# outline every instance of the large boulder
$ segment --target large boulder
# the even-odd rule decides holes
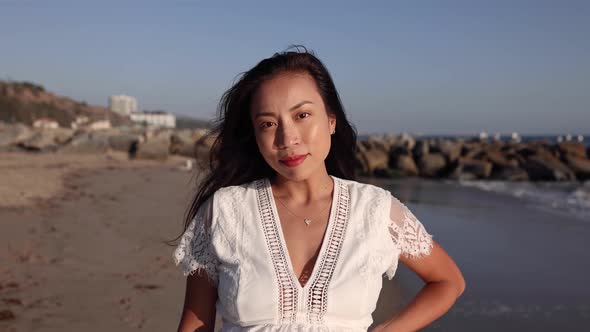
[[[119,133],[121,134],[116,134],[108,137],[108,144],[111,150],[126,152],[130,154],[134,154],[134,150],[143,138],[139,135],[131,133]]]
[[[398,171],[399,174],[404,174],[414,176],[419,174],[418,169],[411,152],[404,144],[398,144],[393,146],[389,153],[389,157],[388,166],[389,169]]]
[[[375,170],[388,168],[388,154],[380,149],[373,149],[371,150],[367,150],[363,153],[360,153],[358,157],[361,159],[361,163],[367,168],[363,171],[368,174],[373,174]]]
[[[169,144],[163,141],[155,140],[151,140],[141,143],[141,142],[137,145],[137,149],[133,155],[134,158],[139,159],[164,160],[168,158],[169,154]]]
[[[216,136],[205,132],[199,133],[195,134],[198,138],[195,144],[195,154],[193,155],[197,160],[208,161],[214,143],[217,138]]]
[[[53,137],[54,142],[58,145],[62,145],[66,144],[70,142],[74,136],[75,132],[73,129],[67,128],[60,128],[56,130],[54,130]]]
[[[410,135],[406,133],[401,133],[396,141],[395,145],[401,145],[405,147],[407,149],[411,151],[414,147],[416,143],[416,142],[415,138]]]
[[[411,149],[402,144],[398,144],[394,146],[393,145],[389,152],[389,156],[390,160],[396,160],[399,155],[411,155]]]
[[[561,153],[565,155],[571,155],[580,158],[586,158],[588,157],[586,153],[586,147],[583,143],[579,142],[575,142],[567,141],[566,142],[562,142],[558,144],[558,148]]]
[[[357,148],[355,155],[355,168],[362,174],[368,174],[368,166],[366,162],[366,158],[364,157],[364,153],[366,153],[366,148],[362,142],[357,140],[356,144]]]
[[[522,156],[518,153],[515,151],[507,151],[509,152],[505,152],[505,158],[510,162],[514,162],[515,166],[519,166],[522,165],[526,162],[526,158]]]
[[[483,160],[486,154],[485,150],[482,148],[478,149],[475,149],[471,150],[464,154],[463,158],[470,159],[472,159]]]
[[[383,152],[388,153],[390,149],[390,145],[388,141],[384,140],[384,138],[380,136],[369,136],[366,142],[366,147],[370,150],[379,150]]]
[[[566,154],[565,159],[569,168],[574,172],[578,180],[586,180],[590,179],[590,160],[583,158],[578,157],[572,154]]]
[[[381,139],[386,146],[388,150],[391,150],[391,148],[397,145],[399,140],[398,136],[397,136],[393,134],[386,134]]]
[[[164,160],[168,158],[169,154],[171,138],[172,131],[164,130],[164,131],[152,132],[148,133],[145,141],[141,141],[137,146],[137,149],[134,156],[136,159],[141,159]]]
[[[478,140],[476,141],[470,141],[463,144],[461,152],[461,156],[468,159],[478,159],[482,157],[485,155],[484,148],[484,143]]]
[[[413,176],[418,176],[419,172],[418,168],[414,160],[411,155],[407,154],[401,154],[397,155],[395,159],[388,162],[391,168],[398,170],[402,172],[402,174]]]
[[[437,147],[445,157],[449,163],[453,163],[460,157],[462,148],[462,142],[458,141],[445,140],[438,141]]]
[[[424,140],[420,140],[418,141],[417,141],[412,151],[413,156],[417,159],[419,159],[426,155],[430,153],[429,145],[428,141]]]
[[[61,147],[58,151],[65,153],[103,153],[108,151],[109,149],[108,135],[106,135],[97,131],[98,132],[83,132],[79,133],[73,137],[69,143]]]
[[[28,139],[19,143],[18,146],[26,150],[39,152],[54,151],[58,150],[63,145],[71,141],[74,134],[74,130],[67,128],[58,128],[54,129],[43,129],[35,131],[34,135]]]
[[[430,177],[437,177],[440,173],[447,165],[446,161],[443,155],[439,153],[432,153],[434,154],[423,155],[418,161],[418,166],[419,172],[421,176]]]
[[[7,124],[3,122],[0,122],[0,148],[4,148],[17,145],[18,144],[33,137],[35,133],[28,127],[24,125],[20,124]]]
[[[551,154],[544,153],[542,154],[534,155],[527,158],[526,162],[524,163],[523,167],[528,173],[530,180],[535,181],[572,181],[577,179],[574,172],[558,159]]]
[[[200,130],[194,131],[187,129],[175,132],[171,136],[170,153],[194,158],[196,155],[197,146],[196,144],[203,135],[203,134]]]
[[[483,159],[491,162],[498,167],[517,167],[519,162],[515,159],[511,159],[507,158],[507,156],[499,150],[495,149],[490,149],[492,150],[486,150]]]
[[[492,170],[492,163],[487,161],[464,158],[460,158],[457,163],[457,166],[453,172],[450,177],[454,179],[485,179],[490,177]]]

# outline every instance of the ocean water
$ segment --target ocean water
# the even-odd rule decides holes
[[[586,286],[590,276],[590,254],[588,247],[590,228],[588,213],[590,185],[569,183],[514,183],[477,181],[463,182],[411,178],[405,179],[360,179],[387,189],[406,204],[438,242],[455,261],[463,273],[467,286],[466,290],[447,313],[422,331],[515,331],[590,331],[590,287]],[[418,294],[425,283],[411,270],[401,263],[392,282],[385,280],[374,319],[378,322],[384,321]]]
[[[535,208],[545,210],[546,212],[564,214],[586,220],[590,222],[590,181],[582,182],[561,183],[555,182],[517,182],[482,180],[474,181],[460,181],[459,184],[465,187],[473,187],[487,192],[491,192],[504,195],[518,199],[521,202],[529,205]],[[560,136],[565,139],[567,134],[561,135],[525,135],[521,136],[522,142],[527,142],[541,140],[545,140],[552,144],[557,144]],[[479,137],[475,135],[471,136],[465,135],[440,135],[436,136],[432,135],[426,135],[422,136],[414,136],[417,138],[434,138],[453,139],[460,138],[467,139]],[[582,141],[586,147],[590,148],[590,134],[582,134],[583,139]],[[507,143],[510,139],[509,135],[502,135],[501,140]],[[571,141],[577,141],[578,134],[571,134]],[[359,139],[364,140],[370,135],[359,135]],[[448,180],[451,184],[456,181]]]
[[[554,213],[570,215],[581,219],[590,222],[590,180],[582,183],[576,182],[561,183],[557,182],[515,182],[501,181],[477,180],[475,181],[460,181],[459,184],[466,187],[473,187],[484,191],[496,193],[512,197],[534,208],[544,210],[550,213]]]

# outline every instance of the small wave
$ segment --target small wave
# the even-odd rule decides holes
[[[584,317],[590,317],[590,307],[587,305],[558,304],[560,303],[552,304],[514,303],[503,303],[499,301],[460,301],[448,313],[458,315],[466,317],[471,316],[482,316],[495,317],[504,316],[523,317],[541,315],[547,316],[564,314],[577,315]]]
[[[585,219],[590,218],[590,182],[580,183],[533,182],[484,181],[466,181],[459,181],[462,186],[478,188],[485,191],[508,195],[524,200],[540,208],[545,208],[549,207],[560,212],[565,212]]]

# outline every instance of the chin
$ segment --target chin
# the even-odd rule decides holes
[[[283,177],[292,181],[302,181],[308,178],[309,178],[312,173],[309,169],[303,170],[305,169],[296,169],[288,170],[290,169],[284,170],[288,167],[283,166],[281,170],[276,172],[281,175]]]

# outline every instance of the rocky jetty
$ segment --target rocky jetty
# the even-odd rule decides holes
[[[590,149],[580,142],[566,141],[553,144],[546,141],[519,142],[482,139],[418,139],[406,134],[398,135],[372,136],[358,143],[357,161],[359,173],[363,175],[390,178],[396,177],[413,176],[428,178],[445,178],[459,180],[472,180],[539,181],[584,181],[590,179]]]
[[[356,157],[357,170],[359,175],[387,178],[414,177],[468,180],[484,179],[514,181],[584,181],[590,179],[590,149],[580,142],[566,141],[553,144],[546,141],[521,142],[480,139],[422,139],[403,134],[399,135],[372,136],[357,142],[358,151]],[[160,160],[166,160],[171,154],[195,158],[199,161],[207,161],[213,141],[205,136],[209,129],[153,129],[140,126],[114,128],[99,130],[56,128],[35,128],[20,124],[8,124],[0,122],[0,151],[58,152],[65,153],[103,153],[110,150],[127,152],[130,158]]]
[[[204,138],[209,129],[156,129],[139,126],[127,127],[121,127],[99,130],[80,129],[76,130],[65,128],[36,128],[20,124],[9,124],[0,122],[0,152],[4,151],[11,152],[22,151],[42,153],[47,152],[72,153],[104,153],[108,151],[118,151],[127,152],[130,158],[137,159],[166,160],[170,155],[178,155],[195,158],[206,161],[212,142]]]

